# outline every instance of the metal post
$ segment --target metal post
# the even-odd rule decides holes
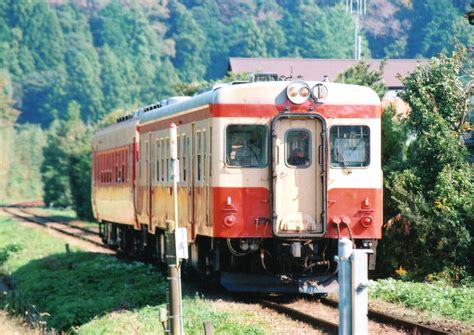
[[[360,250],[354,250],[351,257],[352,261],[352,334],[368,334],[368,289],[367,291],[368,283],[368,257],[367,253],[372,251],[367,249]]]
[[[176,335],[181,335],[181,322],[180,299],[179,271],[178,264],[179,260],[176,255],[175,240],[175,230],[173,229],[175,224],[172,220],[167,220],[167,254],[168,270],[169,292],[169,320],[168,324],[170,325],[171,334]]]
[[[339,264],[338,278],[339,286],[339,300],[338,304],[339,310],[339,328],[338,335],[350,335],[352,332],[352,326],[351,319],[352,315],[351,308],[351,265],[352,243],[348,238],[340,238],[338,244],[338,255],[337,260]]]

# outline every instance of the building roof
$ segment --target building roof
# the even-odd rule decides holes
[[[347,59],[336,59],[282,58],[247,58],[231,57],[229,60],[228,71],[236,73],[243,72],[253,73],[256,72],[267,72],[276,73],[280,75],[297,77],[301,75],[306,80],[323,80],[326,75],[330,81],[336,80],[338,74],[346,70],[357,63],[357,60]],[[383,78],[386,86],[390,89],[402,88],[403,86],[397,76],[399,73],[403,78],[409,73],[414,71],[418,64],[426,65],[429,61],[425,59],[388,59],[385,64]],[[369,63],[372,70],[378,70],[382,60],[364,60]]]

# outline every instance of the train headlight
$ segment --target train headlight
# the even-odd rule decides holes
[[[327,88],[324,84],[318,83],[311,89],[311,95],[315,102],[323,102],[326,98],[328,93],[328,89]]]
[[[304,82],[302,81],[295,81],[290,84],[287,88],[287,96],[290,101],[295,104],[301,104],[305,102],[308,98],[310,94],[310,89],[308,85]]]

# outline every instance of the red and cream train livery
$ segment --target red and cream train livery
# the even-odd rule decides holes
[[[333,290],[337,283],[337,264],[334,260],[338,237],[350,237],[357,248],[373,248],[381,236],[382,208],[381,135],[381,105],[377,94],[369,88],[328,82],[286,81],[255,81],[222,85],[192,97],[176,97],[139,110],[132,115],[120,119],[118,123],[98,131],[93,140],[93,207],[96,218],[101,222],[104,241],[127,252],[145,254],[164,261],[166,251],[164,235],[166,221],[174,218],[169,129],[171,123],[177,124],[178,134],[179,180],[178,185],[179,227],[187,227],[190,257],[186,265],[204,275],[216,274],[226,288],[239,291],[266,291],[320,293]]]

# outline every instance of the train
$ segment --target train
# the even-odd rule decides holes
[[[381,102],[377,94],[368,87],[323,81],[306,81],[300,78],[283,78],[273,74],[253,74],[249,80],[215,85],[190,97],[172,97],[139,109],[95,133],[92,142],[92,205],[95,218],[100,222],[103,242],[126,253],[150,257],[161,264],[166,263],[167,251],[165,234],[168,221],[174,218],[174,198],[178,201],[179,227],[186,227],[189,256],[182,268],[202,278],[213,278],[228,290],[244,292],[329,293],[337,289],[337,243],[339,238],[346,237],[352,240],[354,248],[370,249],[369,267],[374,268],[377,242],[381,237],[383,185],[381,163]],[[173,172],[169,127],[176,124],[178,170]],[[174,175],[180,175],[175,192],[173,187]]]

